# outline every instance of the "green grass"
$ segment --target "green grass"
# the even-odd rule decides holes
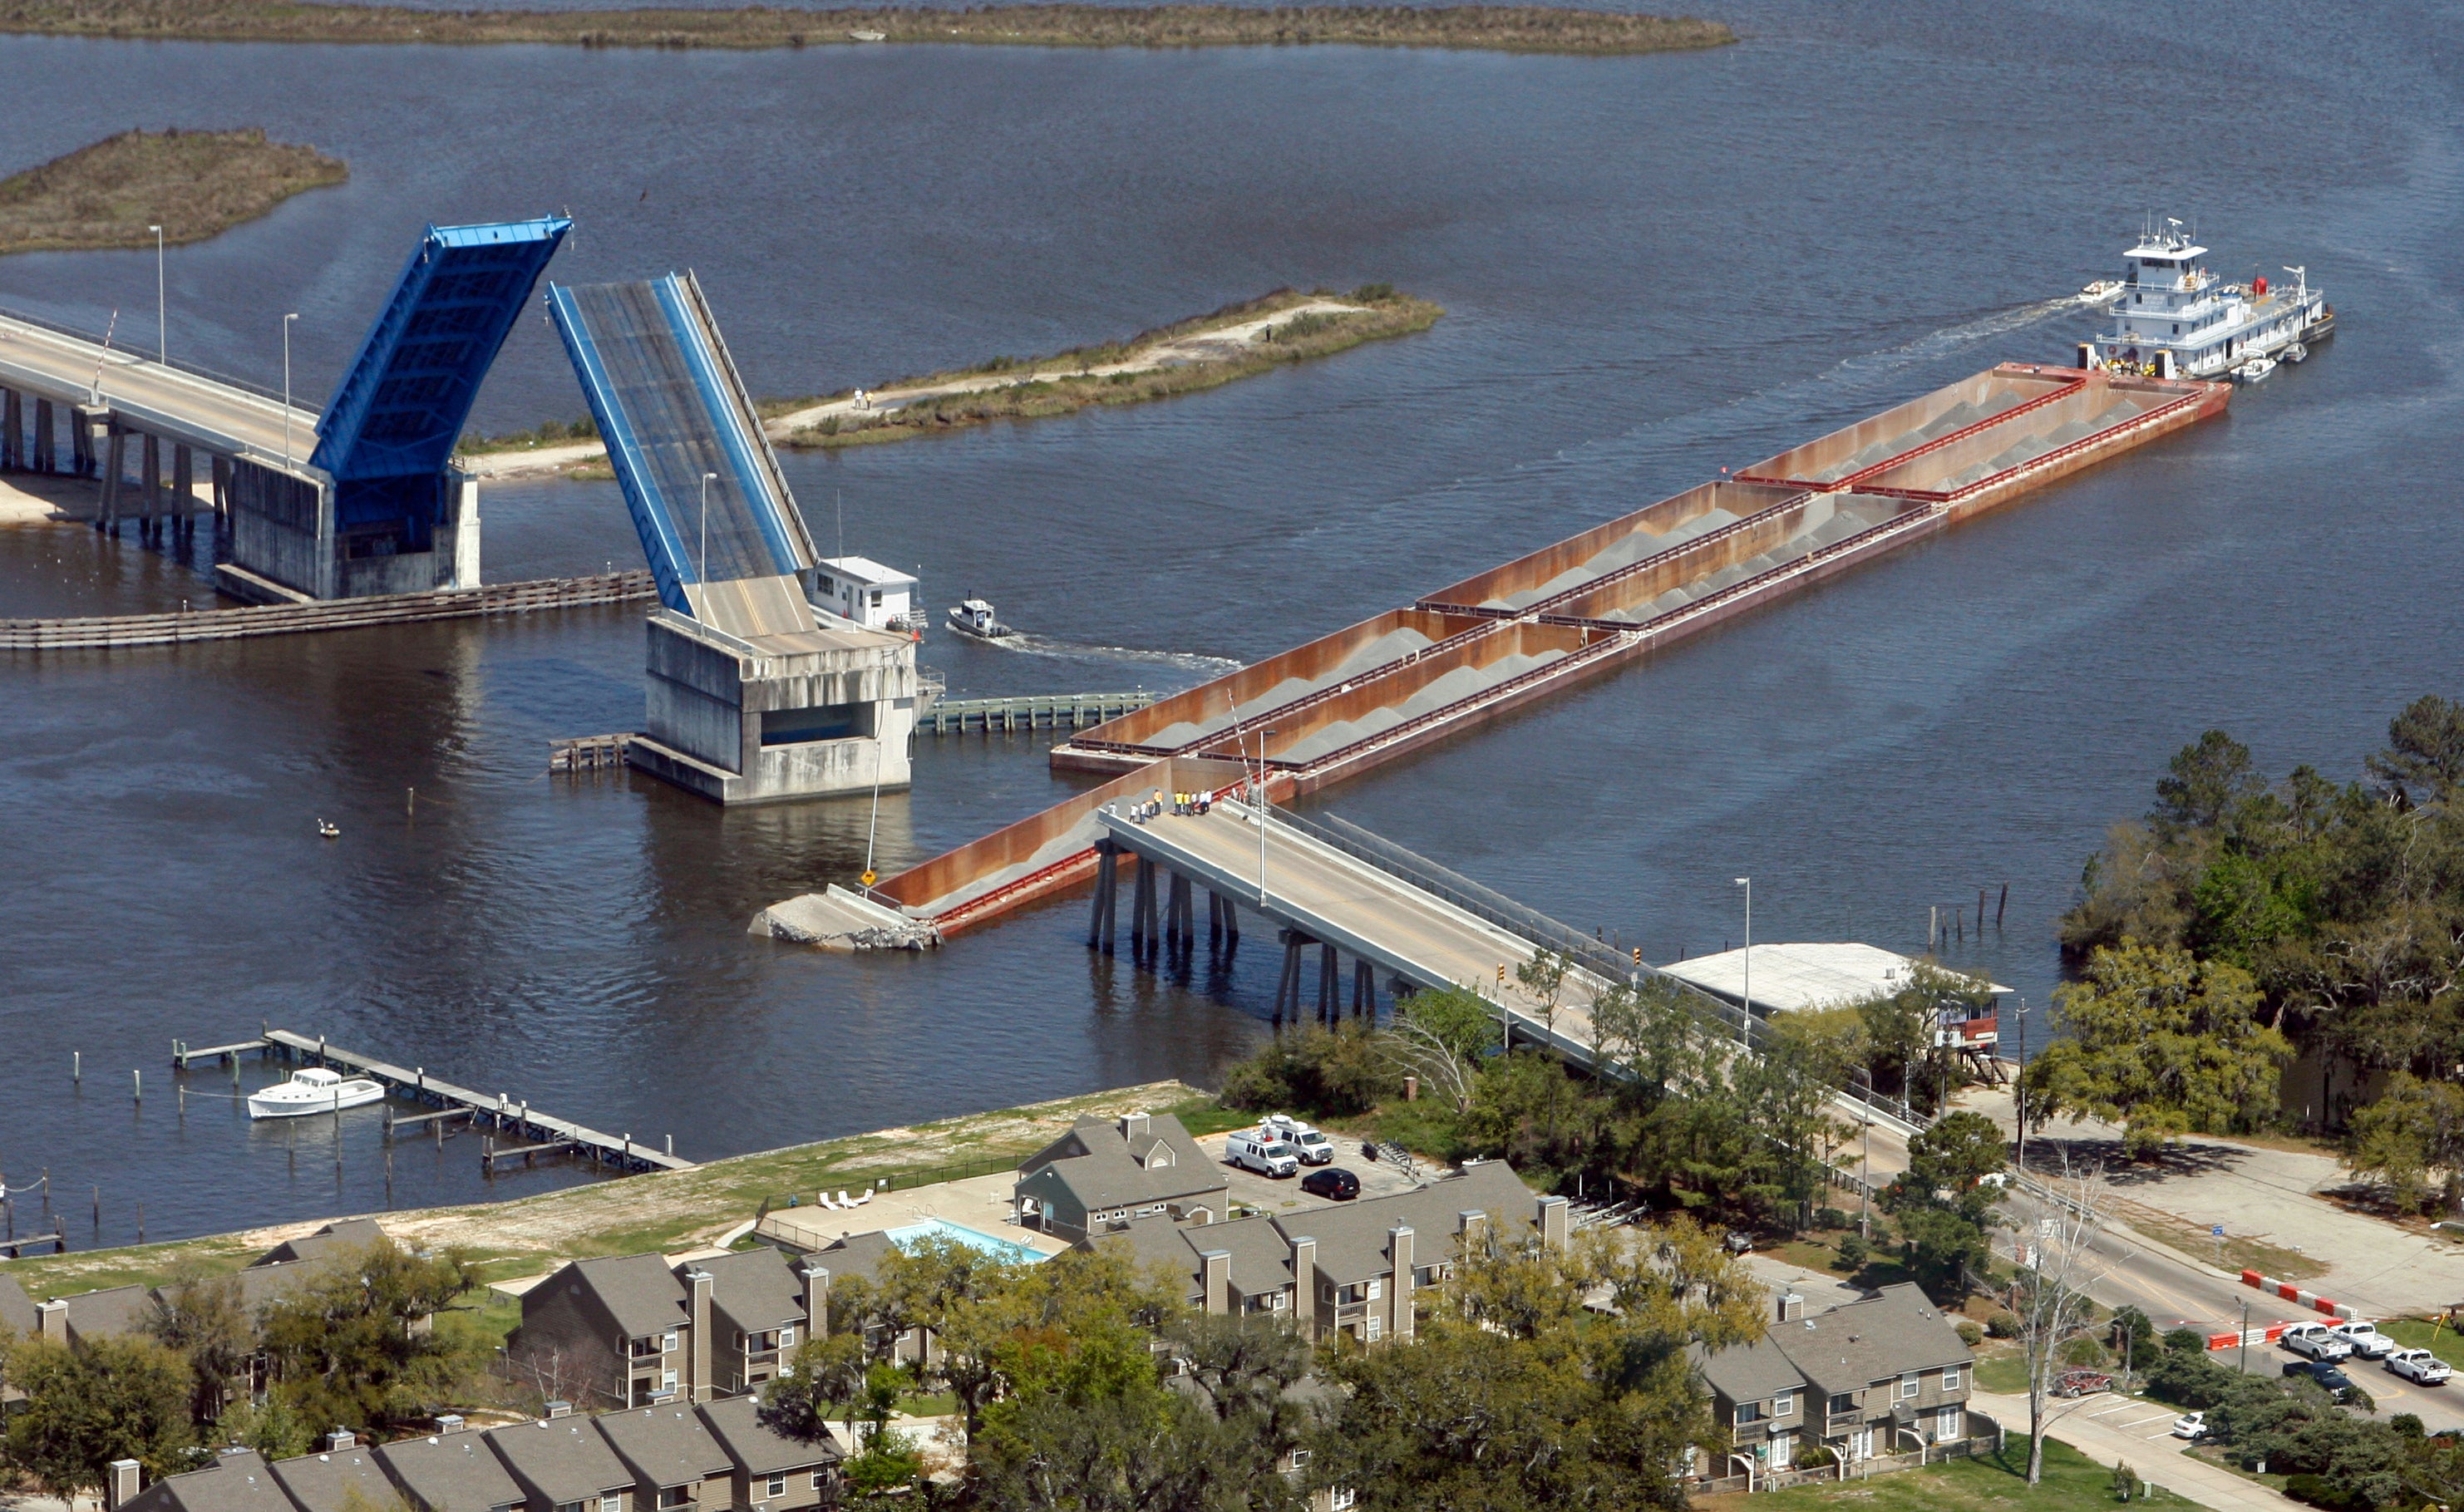
[[[2464,1370],[2464,1339],[2453,1327],[2438,1326],[2419,1320],[2406,1319],[2381,1323],[2378,1328],[2405,1348],[2429,1348],[2434,1355],[2454,1369]]]
[[[270,142],[261,129],[201,132],[173,129],[162,132],[127,131],[0,181],[0,252],[151,247],[158,224],[167,245],[203,241],[231,227],[261,217],[294,194],[346,181],[347,165],[308,146]]]
[[[2043,1475],[2037,1487],[2026,1485],[2027,1437],[2013,1432],[2001,1455],[1955,1461],[1837,1483],[1810,1485],[1746,1497],[1710,1498],[1697,1503],[1762,1512],[1801,1512],[1852,1507],[1858,1512],[2086,1512],[2119,1507],[2110,1485],[2111,1470],[2067,1445],[2048,1439],[2044,1447]],[[2162,1483],[2166,1446],[2156,1446],[2148,1464],[2133,1466]],[[2169,1493],[2159,1500],[2180,1501]]]
[[[943,1416],[956,1414],[959,1411],[956,1394],[949,1392],[929,1393],[917,1391],[901,1396],[896,1410],[911,1416]]]
[[[1977,1389],[1998,1394],[2022,1394],[2028,1390],[2026,1362],[2022,1354],[2013,1351],[2000,1354],[1981,1356],[1974,1363],[1973,1373]]]

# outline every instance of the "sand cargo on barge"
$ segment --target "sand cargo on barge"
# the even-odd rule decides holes
[[[1076,734],[1050,754],[1055,769],[1106,774],[1111,781],[882,882],[874,893],[950,933],[1084,880],[1092,870],[1100,805],[1152,791],[1224,790],[1263,764],[1277,794],[1310,793],[1625,666],[1649,653],[2226,408],[2230,384],[2049,366],[2002,364],[1766,460],[1728,479],[1704,484],[1360,623]]]

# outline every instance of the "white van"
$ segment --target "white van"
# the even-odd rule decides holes
[[[1270,1132],[1263,1129],[1236,1131],[1227,1137],[1225,1157],[1228,1164],[1276,1179],[1290,1177],[1297,1173],[1299,1163],[1297,1155],[1290,1146]]]
[[[1303,1165],[1319,1166],[1331,1164],[1335,1157],[1335,1148],[1328,1136],[1305,1123],[1282,1114],[1274,1114],[1265,1120],[1261,1127],[1261,1133],[1279,1138],[1290,1147]]]

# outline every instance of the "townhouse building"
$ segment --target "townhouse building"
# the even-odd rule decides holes
[[[1228,1187],[1219,1167],[1174,1116],[1127,1114],[1112,1123],[1082,1117],[1067,1133],[1021,1163],[1013,1198],[1022,1224],[1074,1243],[1111,1225],[1155,1219],[1201,1225],[1228,1215]]]
[[[826,1318],[827,1269],[804,1265],[767,1246],[745,1251],[673,1260],[655,1253],[570,1262],[531,1288],[522,1298],[523,1321],[507,1340],[508,1358],[546,1393],[592,1407],[649,1407],[677,1400],[697,1403],[755,1388],[781,1372],[818,1317]]]
[[[1801,1298],[1786,1293],[1776,1300],[1774,1322],[1762,1340],[1714,1352],[1695,1351],[1695,1372],[1710,1392],[1721,1440],[1713,1446],[1727,1465],[1749,1459],[1759,1470],[1787,1470],[1809,1450],[1827,1450],[1846,1463],[1969,1437],[1968,1403],[1972,1388],[1973,1354],[1950,1323],[1912,1282],[1883,1288],[1873,1296],[1808,1316]]]

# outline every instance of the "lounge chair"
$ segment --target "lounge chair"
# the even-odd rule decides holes
[[[817,1204],[825,1210],[832,1211],[838,1211],[838,1205],[832,1202],[829,1194],[825,1191],[817,1193]]]
[[[843,1189],[839,1194],[839,1203],[844,1209],[851,1210],[859,1205],[856,1199],[852,1197]]]
[[[862,1191],[854,1200],[854,1205],[859,1206],[869,1203],[872,1199],[874,1193],[874,1189],[868,1187]],[[844,1193],[842,1196],[844,1201]]]

